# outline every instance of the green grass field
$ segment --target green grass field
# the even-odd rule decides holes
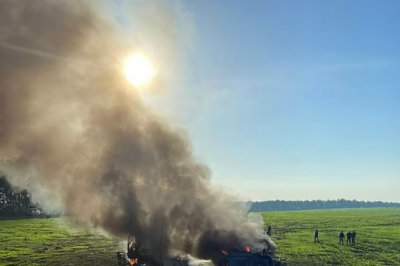
[[[71,230],[71,224],[75,224],[75,221],[71,219],[25,219],[27,220],[0,221],[0,266],[11,265],[19,266],[32,265],[59,265],[67,266],[71,265],[80,266],[108,265],[112,266],[117,264],[116,251],[125,251],[124,247],[119,247],[117,241],[91,232],[88,230]]]
[[[273,229],[272,233],[276,240],[278,248],[278,257],[292,266],[297,265],[353,265],[400,265],[400,209],[350,209],[347,210],[311,211],[289,212],[272,212],[263,214],[266,225],[271,224]],[[70,230],[77,221],[70,219],[32,219],[9,221],[0,221],[0,266],[11,265],[46,265],[90,266],[99,265],[112,266],[116,265],[116,251],[125,251],[125,247],[120,245],[117,240],[108,238],[92,232],[88,229]],[[357,230],[356,247],[338,245],[338,235],[342,229],[345,233],[352,229]],[[320,244],[314,244],[313,240],[315,227],[319,228]]]
[[[279,212],[263,213],[263,215],[266,225],[271,224],[272,228],[272,238],[276,237],[276,242],[278,249],[278,257],[290,265],[350,265],[354,266],[359,265],[400,265],[400,209],[344,209],[340,210],[306,211],[290,212]],[[356,230],[357,234],[355,247],[344,245],[339,245],[339,234],[342,229],[345,234],[350,230]],[[314,244],[314,231],[317,226],[319,233],[320,244]]]

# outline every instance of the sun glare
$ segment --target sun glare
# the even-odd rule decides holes
[[[144,55],[139,53],[139,54],[134,55],[126,59],[124,67],[125,67],[125,74],[128,80],[132,85],[136,87],[140,87],[145,85],[150,82],[154,75],[154,70],[150,62]]]

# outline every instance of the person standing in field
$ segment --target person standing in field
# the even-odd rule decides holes
[[[355,241],[356,233],[354,229],[351,236],[352,241],[352,245],[355,246]]]
[[[267,231],[267,235],[271,237],[272,231],[271,225],[269,225]]]
[[[315,232],[314,243],[318,242],[319,244],[319,238],[318,234],[319,234],[318,230],[316,227]]]
[[[339,244],[345,245],[344,244],[344,240],[345,236],[342,230],[339,236],[339,240],[340,238]]]
[[[347,234],[347,245],[350,245],[351,244],[352,234],[350,230],[349,231]]]

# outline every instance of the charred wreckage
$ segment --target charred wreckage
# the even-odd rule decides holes
[[[187,266],[212,266],[216,264],[209,261],[192,260],[194,259],[188,255],[179,255],[163,260],[161,257],[158,259],[153,255],[147,249],[143,248],[141,242],[136,242],[134,237],[132,235],[128,237],[127,252],[117,252],[118,265],[121,266]],[[250,246],[243,249],[233,248],[228,251],[220,250],[220,255],[218,266],[286,266],[286,264],[275,259],[275,251],[265,239],[259,241],[266,246],[261,249],[250,249]]]

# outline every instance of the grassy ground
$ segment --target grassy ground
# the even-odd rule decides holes
[[[305,265],[309,266],[316,265],[320,266],[327,265],[375,265],[400,265],[400,209],[350,209],[348,210],[313,211],[289,212],[275,212],[263,214],[266,224],[271,224],[273,237],[277,238],[278,257],[292,266]],[[120,245],[117,241],[86,230],[78,230],[70,231],[77,222],[71,219],[28,219],[26,220],[0,221],[0,266],[11,265],[41,265],[90,266],[99,265],[112,266],[116,265],[116,251],[125,251],[125,247]],[[338,245],[338,236],[341,230],[345,232],[352,230],[357,230],[356,247]],[[321,243],[315,245],[313,241],[315,227],[319,227],[319,236]]]
[[[124,247],[119,247],[117,241],[90,232],[86,230],[75,231],[71,232],[71,225],[76,223],[71,219],[25,219],[27,220],[0,221],[0,266],[11,265],[19,266],[32,265],[39,265],[44,266],[51,265],[80,266],[109,265],[111,266],[116,265],[116,250],[124,251]]]
[[[361,265],[400,265],[400,209],[345,209],[341,210],[307,211],[291,212],[278,212],[264,213],[263,215],[266,225],[271,224],[272,228],[272,237],[277,239],[276,243],[278,247],[278,256],[290,265],[350,265],[354,266]],[[339,234],[342,229],[345,234],[350,230],[356,230],[357,234],[355,247],[339,245]],[[319,229],[320,244],[314,244],[314,231],[316,227]]]

